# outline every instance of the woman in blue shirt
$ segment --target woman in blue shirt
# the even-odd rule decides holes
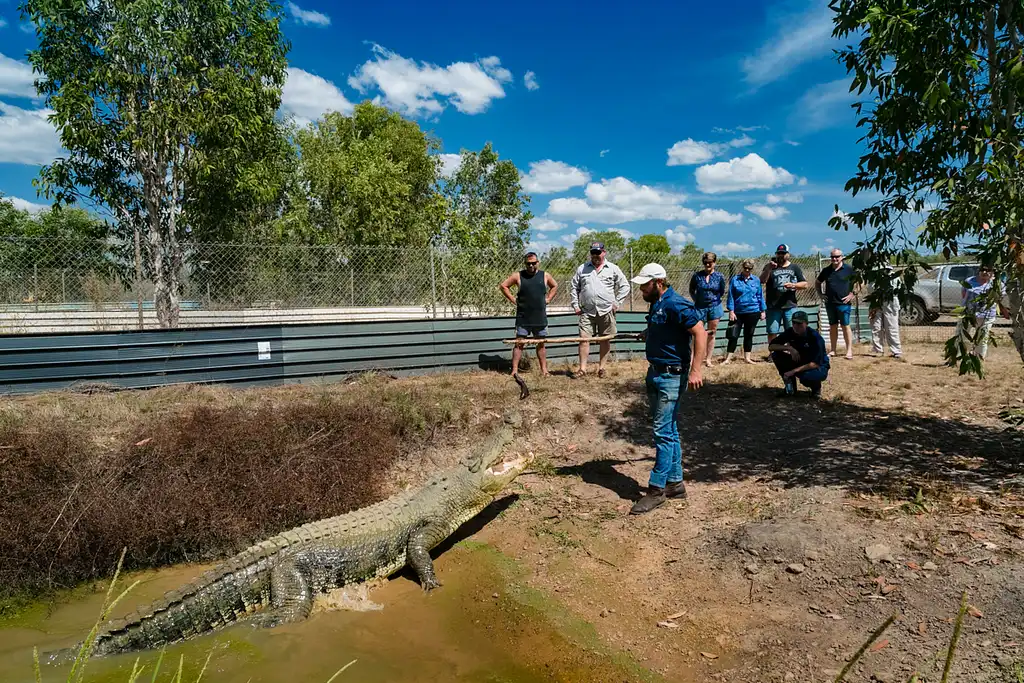
[[[744,335],[744,358],[747,363],[755,363],[751,356],[754,330],[759,320],[764,320],[766,316],[766,305],[762,290],[762,284],[759,277],[752,275],[755,265],[753,259],[745,259],[741,264],[741,273],[733,276],[730,281],[726,308],[729,313],[729,324],[726,334],[728,341],[727,356],[723,364],[727,364],[733,359],[738,343],[741,327]]]
[[[719,319],[723,316],[721,300],[726,292],[726,279],[721,273],[716,271],[717,254],[707,251],[702,258],[704,270],[695,272],[691,278],[689,285],[689,292],[695,306],[697,314],[706,327],[708,336],[706,357],[704,361],[706,366],[711,367],[714,350],[714,341]],[[694,359],[696,363],[701,359]]]

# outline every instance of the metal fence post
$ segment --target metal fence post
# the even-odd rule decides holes
[[[628,248],[629,258],[629,277],[631,281],[634,276],[633,267],[633,250],[631,246]],[[634,293],[631,288],[629,299],[629,309],[631,313],[633,310],[633,301]]]
[[[435,250],[434,245],[431,244],[429,248],[430,260],[431,292],[431,301],[432,317],[436,319],[437,317],[436,305],[437,301],[435,262]]]

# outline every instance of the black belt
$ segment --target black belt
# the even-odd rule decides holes
[[[668,365],[651,361],[649,361],[650,366],[660,373],[667,372],[671,374],[681,375],[687,369],[680,365]]]

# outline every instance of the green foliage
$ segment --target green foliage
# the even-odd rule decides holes
[[[295,134],[298,149],[297,180],[290,189],[289,214],[278,223],[278,234],[281,239],[309,244],[336,244],[344,246],[425,246],[439,230],[443,206],[435,188],[438,170],[437,157],[430,154],[438,148],[438,143],[426,135],[418,125],[383,107],[367,102],[356,105],[351,117],[333,111]]]
[[[443,226],[435,239],[435,244],[445,249],[474,250],[491,250],[495,253],[512,254],[523,251],[529,232],[529,221],[534,217],[528,208],[530,197],[522,192],[519,172],[514,163],[508,160],[501,160],[488,142],[479,153],[463,149],[458,171],[441,185],[441,193],[445,201],[445,214]]]
[[[87,197],[110,209],[122,237],[140,232],[146,240],[147,271],[154,281],[157,315],[163,327],[176,327],[185,246],[193,230],[209,228],[215,221],[196,214],[217,201],[244,201],[258,195],[262,176],[252,166],[270,144],[266,138],[279,134],[275,122],[285,75],[287,44],[280,35],[281,7],[268,0],[118,0],[96,3],[55,0],[23,0],[21,11],[36,27],[38,47],[28,53],[30,63],[41,75],[36,84],[68,154],[41,169],[37,185],[46,197],[64,205]],[[213,192],[204,196],[203,184],[215,177],[242,188],[236,193]]]
[[[589,232],[579,236],[575,241],[573,247],[573,258],[578,264],[589,259],[590,245],[594,242],[602,242],[605,246],[609,259],[619,258],[626,248],[625,238],[620,234],[612,230],[600,232]]]
[[[527,207],[531,197],[523,194],[518,170],[513,162],[501,159],[488,142],[480,152],[462,151],[459,169],[452,178],[443,181],[439,190],[444,201],[444,221],[433,243],[439,248],[435,272],[439,272],[444,285],[438,292],[440,305],[462,313],[473,311],[488,314],[507,312],[508,306],[503,297],[487,296],[483,292],[489,292],[513,270],[519,268],[529,232],[529,221],[533,216]]]
[[[855,175],[845,186],[853,195],[870,190],[883,198],[868,207],[828,221],[834,229],[865,228],[868,234],[850,256],[859,278],[874,285],[869,301],[873,306],[880,297],[895,295],[905,300],[924,264],[913,248],[918,245],[943,254],[946,259],[963,255],[990,263],[1016,283],[1024,282],[1024,252],[1020,227],[1024,221],[1024,189],[1021,102],[1024,97],[1021,43],[1024,32],[1024,5],[986,0],[964,4],[924,0],[832,0],[836,38],[859,37],[859,42],[838,53],[852,78],[851,91],[871,93],[870,101],[855,103],[866,149]],[[951,340],[949,361],[980,375],[980,362],[964,357],[962,345]],[[1019,310],[1019,295],[1010,295],[1017,302],[1014,324],[1018,350],[1024,360],[1024,311]],[[916,236],[908,222],[913,214],[923,212],[928,204],[933,206]],[[891,280],[883,267],[887,263],[894,263],[896,279]]]
[[[644,234],[637,238],[629,241],[628,246],[633,251],[652,255],[659,254],[663,254],[668,255],[671,251],[671,247],[667,239],[664,235]]]

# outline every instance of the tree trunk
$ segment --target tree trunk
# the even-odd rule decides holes
[[[1020,357],[1024,362],[1024,278],[1019,279],[1010,279],[1007,283],[1007,290],[1010,308],[1011,326],[1010,336]]]

